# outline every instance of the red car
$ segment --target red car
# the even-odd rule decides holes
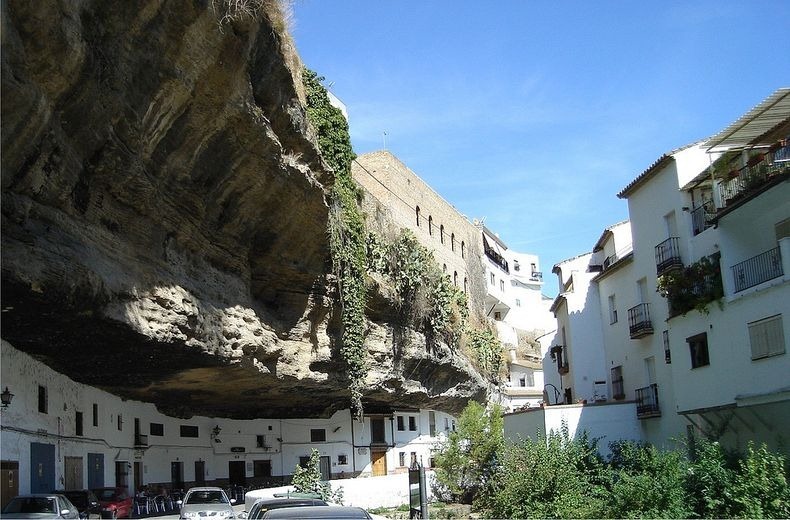
[[[117,487],[106,487],[92,490],[100,502],[102,513],[102,518],[130,518],[133,510],[133,500],[125,488]]]

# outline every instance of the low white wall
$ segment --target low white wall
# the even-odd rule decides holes
[[[367,509],[379,507],[395,507],[409,503],[409,493],[408,472],[383,476],[333,480],[329,481],[333,490],[343,489],[343,505],[361,507]],[[256,499],[263,498],[272,498],[274,494],[285,493],[293,490],[293,486],[282,486],[282,487],[253,490],[246,493],[245,498],[245,510],[249,511]],[[432,500],[430,484],[433,478],[433,471],[426,471],[426,477],[428,501]]]

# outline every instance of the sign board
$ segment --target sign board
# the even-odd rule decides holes
[[[246,448],[244,447],[231,447],[230,450],[231,453],[244,453],[246,450]]]

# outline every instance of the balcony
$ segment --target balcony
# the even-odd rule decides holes
[[[631,339],[638,339],[654,333],[649,313],[649,303],[641,303],[629,309],[628,310],[628,314],[629,330]]]
[[[508,262],[504,259],[505,258],[492,248],[489,245],[485,238],[483,240],[484,250],[484,255],[504,271],[509,274],[509,269]]]
[[[134,436],[134,444],[135,448],[142,447],[147,447],[148,445],[148,435],[147,435],[136,433]]]
[[[678,237],[671,237],[655,246],[655,255],[657,274],[659,276],[672,269],[682,267],[683,263],[680,256],[679,245],[679,241]]]
[[[530,276],[530,280],[535,281],[543,281],[543,272],[533,271]]]
[[[755,286],[772,279],[783,276],[783,269],[780,248],[778,247],[767,251],[735,265],[731,267],[734,281],[734,292],[739,292]]]
[[[725,208],[746,201],[750,196],[761,192],[763,188],[779,182],[790,175],[790,144],[764,154],[760,153],[751,156],[745,167],[732,170],[718,186],[720,199]]]
[[[693,235],[695,236],[701,233],[710,227],[712,227],[716,216],[716,210],[714,202],[712,200],[708,200],[701,205],[695,208],[691,212]]]
[[[658,393],[657,388],[657,384],[654,383],[646,387],[636,389],[636,395],[637,417],[640,418],[660,417],[661,413],[659,405]]]

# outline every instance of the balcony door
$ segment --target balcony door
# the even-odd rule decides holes
[[[646,303],[648,302],[647,282],[646,278],[643,278],[637,281],[637,295],[638,303]]]
[[[664,221],[666,233],[667,233],[666,238],[677,237],[678,235],[676,217],[674,210],[664,216]]]

